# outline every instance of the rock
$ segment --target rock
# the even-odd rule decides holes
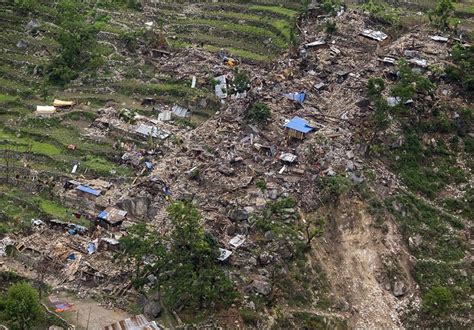
[[[274,235],[272,231],[266,231],[264,235],[265,239],[270,241],[274,239]]]
[[[247,305],[248,308],[252,310],[256,310],[256,307],[254,302],[252,301],[250,301]]]
[[[329,168],[326,173],[328,176],[335,176],[336,174],[336,172],[330,168]]]
[[[256,206],[258,207],[262,207],[266,205],[266,200],[264,198],[258,197],[256,199]]]
[[[130,214],[136,216],[143,216],[147,214],[151,203],[150,199],[146,197],[142,197],[137,197],[124,199],[122,202],[119,203],[119,207],[125,210]]]
[[[264,277],[259,277],[259,278],[253,281],[252,286],[253,290],[256,292],[261,294],[265,296],[269,295],[271,292],[271,284],[265,280],[264,281]]]
[[[33,31],[37,29],[41,26],[41,24],[37,19],[33,19],[26,25],[25,29],[28,31]]]
[[[346,167],[346,171],[350,172],[354,171],[354,162],[349,160],[350,161],[347,161]]]
[[[398,297],[404,295],[407,291],[407,289],[405,285],[406,284],[401,281],[396,281],[394,285],[393,292],[394,296]]]
[[[364,180],[364,179],[360,177],[355,175],[356,174],[352,174],[351,173],[350,178],[354,183],[359,184],[363,182]]]
[[[268,265],[271,261],[271,255],[269,253],[265,251],[266,252],[261,253],[258,258],[261,265]]]
[[[358,100],[356,103],[357,106],[361,108],[367,108],[370,104],[370,100],[366,98],[365,98]]]
[[[16,47],[22,49],[26,49],[28,47],[28,43],[23,40],[21,40],[17,42]]]
[[[227,234],[230,236],[234,236],[236,234],[237,230],[238,229],[236,225],[232,224],[231,225],[227,227]]]
[[[408,243],[410,248],[416,248],[421,245],[422,241],[422,239],[421,235],[418,234],[413,237],[409,237]]]
[[[354,157],[354,152],[352,150],[348,150],[347,152],[346,150],[346,155],[348,159],[353,159]]]
[[[150,318],[154,319],[154,318],[158,317],[161,313],[161,306],[159,302],[155,301],[149,301],[145,304],[144,309],[144,314]]]
[[[247,220],[248,218],[248,212],[244,209],[234,209],[229,212],[228,217],[232,220],[236,221],[240,221]]]
[[[255,210],[253,207],[249,206],[245,207],[244,206],[244,210],[249,214],[253,213]]]
[[[275,189],[271,189],[267,191],[267,195],[269,199],[274,200],[276,200],[278,197],[278,191]]]

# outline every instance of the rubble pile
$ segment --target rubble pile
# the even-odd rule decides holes
[[[132,167],[136,172],[134,177],[112,182],[81,177],[57,185],[57,191],[63,201],[97,224],[99,213],[114,210],[121,212],[120,227],[114,231],[100,228],[88,234],[81,234],[80,229],[63,226],[55,230],[56,222],[48,222],[49,228],[43,228],[28,236],[16,239],[15,246],[21,260],[37,260],[45,256],[58,274],[57,285],[76,287],[92,287],[108,294],[122,294],[133,291],[126,276],[129,269],[113,262],[113,251],[117,250],[118,240],[132,223],[147,222],[164,236],[172,229],[165,210],[173,200],[191,200],[202,213],[205,227],[218,241],[220,248],[219,261],[229,267],[231,276],[245,294],[256,293],[266,297],[272,293],[271,267],[291,258],[292,250],[280,244],[271,230],[266,231],[263,238],[252,230],[256,220],[272,202],[289,197],[297,200],[297,206],[283,209],[281,216],[285,223],[295,222],[319,208],[319,192],[316,182],[319,178],[339,175],[347,177],[357,185],[365,181],[364,171],[368,165],[361,159],[366,148],[357,135],[364,127],[372,111],[366,92],[368,78],[393,75],[393,64],[403,58],[419,70],[430,70],[430,66],[443,64],[449,55],[449,41],[422,27],[398,37],[377,30],[365,16],[353,11],[341,12],[335,19],[339,32],[329,38],[317,24],[306,24],[303,29],[301,45],[293,57],[287,56],[272,64],[258,65],[239,63],[239,69],[250,74],[250,89],[242,93],[231,93],[228,87],[235,77],[235,71],[218,58],[201,49],[189,49],[155,58],[153,62],[160,74],[192,80],[189,89],[215,81],[213,89],[222,109],[195,129],[177,125],[174,119],[187,117],[193,110],[180,105],[155,104],[147,99],[142,102],[153,104],[153,114],[149,116],[140,115],[114,105],[100,109],[94,122],[87,130],[88,135],[98,138],[108,136],[118,138],[115,147],[122,151],[121,164]],[[265,124],[257,125],[249,121],[247,113],[256,101],[264,102],[271,109],[271,116]],[[397,179],[380,167],[380,177],[390,194],[400,188]],[[403,299],[411,291],[404,282],[398,280],[388,292]],[[395,255],[400,249],[379,244],[385,251],[373,257],[377,261],[382,254]],[[400,326],[398,315],[392,315],[391,325]],[[372,316],[369,305],[361,318]],[[386,294],[377,289],[371,292],[374,296]],[[390,297],[387,301],[388,310],[395,304]],[[357,325],[379,326],[362,322]],[[264,190],[256,182],[264,182]],[[390,99],[393,104],[400,101]]]

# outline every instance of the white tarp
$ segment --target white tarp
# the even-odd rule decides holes
[[[236,235],[236,236],[232,238],[229,242],[229,244],[235,248],[237,248],[241,246],[246,240],[245,236],[241,235]]]
[[[220,261],[224,261],[229,258],[232,253],[232,251],[225,249],[219,248],[219,257],[217,259]]]
[[[216,77],[217,83],[215,87],[215,92],[216,96],[220,99],[224,99],[227,98],[227,82],[226,77],[225,75],[221,75],[223,76]]]
[[[385,40],[388,36],[388,35],[380,31],[376,31],[371,29],[364,29],[361,33],[361,35],[365,36],[365,37],[379,41],[381,41]]]

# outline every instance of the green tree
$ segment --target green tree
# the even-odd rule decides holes
[[[451,0],[438,0],[434,9],[429,12],[429,17],[430,21],[438,27],[445,30],[449,29],[449,18],[452,17],[455,8]]]
[[[129,228],[127,236],[122,236],[120,239],[120,245],[123,252],[115,257],[120,261],[124,259],[129,263],[133,265],[135,270],[135,283],[139,286],[142,281],[141,277],[143,274],[144,257],[149,257],[153,259],[160,259],[164,253],[164,249],[161,243],[158,241],[156,233],[151,231],[145,223],[139,223]]]
[[[267,122],[271,115],[271,111],[269,107],[264,103],[260,102],[257,102],[253,104],[248,113],[248,118],[250,122],[257,124],[263,124]]]
[[[61,29],[59,33],[58,40],[61,48],[60,53],[47,67],[47,71],[50,81],[56,84],[62,85],[78,77],[79,72],[86,70],[94,71],[102,65],[102,61],[100,55],[97,51],[97,37],[98,30],[91,17],[89,9],[85,3],[79,1],[65,0],[60,0],[57,5],[57,9],[61,14],[58,18],[58,24]]]
[[[399,74],[399,82],[393,86],[391,90],[391,94],[396,97],[400,98],[400,104],[402,105],[410,99],[414,98],[416,94],[420,93],[421,94],[430,92],[436,87],[429,79],[425,77],[421,74],[413,70],[405,60],[401,60],[398,64]]]
[[[44,314],[37,291],[32,286],[27,283],[18,283],[11,286],[8,290],[4,304],[4,314],[7,320],[9,326],[13,329],[30,329],[43,320]]]
[[[371,98],[377,98],[381,97],[381,94],[385,88],[385,82],[382,78],[376,77],[378,78],[371,77],[373,78],[369,78],[367,86],[368,89],[368,93]]]
[[[173,309],[182,306],[190,308],[208,308],[213,304],[220,304],[227,305],[235,296],[234,286],[217,263],[218,251],[217,243],[213,237],[205,232],[201,224],[201,216],[197,209],[189,202],[175,202],[169,206],[168,211],[174,229],[171,235],[170,248],[168,252],[166,265],[164,269],[168,275],[162,276],[159,281],[165,304]]]

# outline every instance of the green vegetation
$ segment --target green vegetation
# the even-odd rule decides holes
[[[472,91],[474,91],[474,46],[464,46],[457,44],[452,47],[451,54],[453,65],[446,66],[446,73],[452,82],[458,83],[464,89],[466,93],[472,95]]]
[[[14,284],[9,288],[5,298],[0,300],[0,320],[7,322],[7,325],[12,329],[30,329],[40,323],[43,319],[45,317],[43,309],[40,303],[38,292],[28,284],[23,282],[21,283]]]
[[[335,21],[328,21],[330,20],[326,21],[325,29],[326,35],[331,36],[337,32],[337,25]]]
[[[385,81],[381,78],[370,78],[368,81],[368,94],[371,101],[374,105],[375,110],[371,119],[372,135],[369,139],[368,143],[369,147],[368,151],[373,150],[373,145],[377,138],[379,137],[380,133],[385,131],[389,127],[391,122],[391,118],[389,112],[389,108],[386,100],[383,98],[382,93],[385,88]]]
[[[249,120],[251,123],[258,124],[262,125],[266,123],[271,116],[271,111],[269,107],[264,103],[260,102],[255,102],[252,106],[249,111],[247,116]]]
[[[155,233],[149,230],[145,224],[137,224],[129,230],[129,235],[124,237],[120,240],[124,247],[123,254],[116,255],[120,260],[124,258],[133,265],[135,274],[134,284],[138,289],[148,282],[142,275],[152,272],[158,276],[159,280],[156,289],[161,293],[163,303],[170,308],[175,309],[180,306],[190,310],[198,309],[202,310],[211,309],[211,304],[217,307],[226,306],[236,297],[232,282],[217,264],[218,250],[216,241],[211,235],[205,232],[201,224],[201,217],[198,211],[192,204],[185,202],[175,202],[167,209],[174,228],[170,236],[160,241]],[[155,262],[143,266],[143,261],[145,257]]]
[[[429,18],[432,23],[439,28],[445,30],[449,30],[449,21],[450,17],[454,14],[454,6],[451,0],[437,0],[436,7],[429,12]]]
[[[377,2],[373,0],[369,0],[361,5],[361,9],[368,12],[371,18],[377,22],[397,27],[401,26],[400,17],[402,16],[402,12],[400,8],[396,8],[382,2]]]
[[[91,20],[88,6],[81,2],[66,0],[61,0],[57,5],[57,9],[61,14],[57,16],[59,20],[58,24],[61,28],[58,39],[61,48],[60,53],[48,66],[47,71],[49,79],[52,83],[62,85],[78,77],[79,72],[86,70],[95,71],[102,65],[102,60],[97,49],[98,45],[96,36],[98,32],[97,26]]]
[[[434,90],[435,84],[421,74],[413,70],[405,60],[401,60],[398,64],[399,76],[399,81],[391,88],[391,92],[392,96],[400,98],[400,106],[403,107],[403,104],[407,101],[414,98],[417,94],[421,94],[428,93]]]
[[[167,267],[171,267],[169,275],[164,275],[160,291],[163,295],[163,299],[167,306],[174,308],[178,306],[184,306],[192,309],[209,308],[211,303],[219,305],[228,305],[236,296],[232,283],[217,263],[216,259],[218,255],[217,243],[214,238],[204,231],[201,222],[201,217],[197,209],[189,203],[183,202],[175,202],[167,209],[174,228],[171,237],[171,246],[167,258]]]
[[[341,5],[342,5],[342,1],[338,0],[323,0],[321,6],[324,12],[330,15],[335,16],[339,10]]]
[[[451,292],[448,288],[442,287],[434,287],[424,294],[423,299],[423,305],[422,307],[424,311],[432,315],[437,316],[442,316],[447,315],[449,311],[453,301],[453,296]]]

